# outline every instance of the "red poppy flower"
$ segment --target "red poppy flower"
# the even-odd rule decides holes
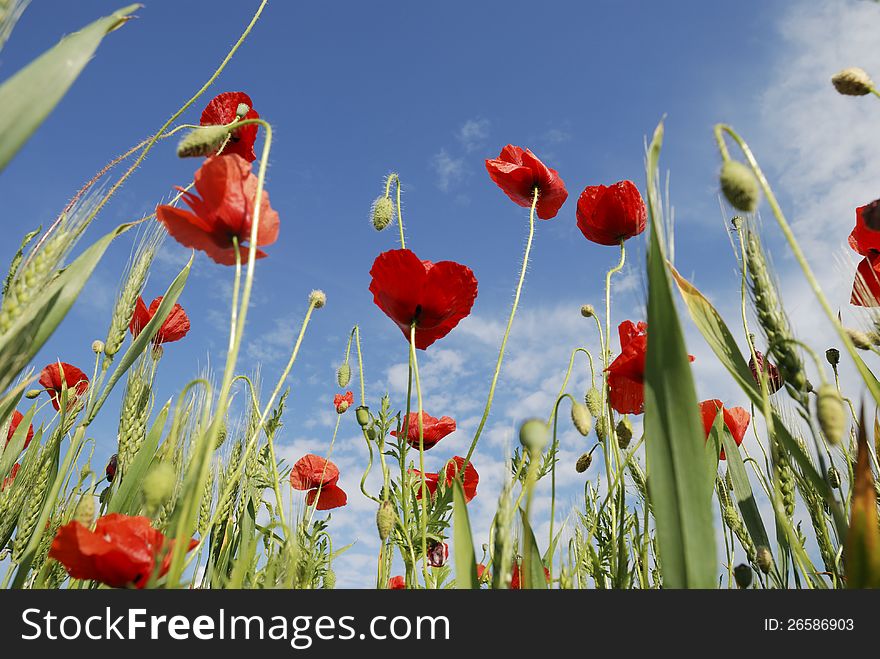
[[[158,573],[159,578],[169,570],[174,541],[152,527],[149,518],[112,513],[97,519],[94,532],[79,522],[73,521],[59,528],[49,551],[49,556],[62,563],[72,578],[94,580],[116,588],[132,586],[140,589],[146,586],[156,567],[157,558],[162,558]],[[191,539],[188,549],[192,549],[198,542]]]
[[[447,561],[449,554],[448,544],[439,542],[432,545],[428,548],[428,561],[430,566],[437,568],[442,567]]]
[[[317,498],[316,510],[328,510],[347,505],[347,495],[337,484],[339,476],[339,469],[334,463],[313,454],[308,454],[296,462],[290,474],[290,483],[292,488],[298,490],[308,490],[306,501],[308,506],[314,505]]]
[[[252,107],[251,99],[245,92],[224,92],[213,98],[205,108],[201,116],[200,125],[227,125],[236,120],[239,104],[246,104],[250,110],[244,115],[244,119],[256,119],[260,116]],[[225,155],[236,154],[251,163],[257,158],[253,149],[258,130],[258,124],[250,124],[232,131],[230,138],[220,154]]]
[[[66,384],[68,401],[85,394],[89,385],[89,380],[85,373],[73,365],[62,362],[56,362],[48,365],[42,370],[38,383],[43,386],[50,396],[54,408],[60,411],[60,398],[64,387]]]
[[[113,454],[110,458],[106,466],[105,470],[105,474],[108,482],[112,482],[116,475],[118,468],[118,454]]]
[[[469,462],[463,476],[463,488],[466,502],[470,502],[476,495],[479,481],[479,475],[471,462]],[[445,482],[446,488],[451,485],[464,463],[464,458],[456,455],[444,466]],[[436,493],[440,478],[438,473],[429,473],[425,472],[426,486],[432,496]],[[421,473],[418,469],[411,470],[417,476],[416,497],[421,499]]]
[[[353,392],[349,391],[344,394],[335,394],[333,403],[338,415],[343,413],[354,403]]]
[[[522,584],[523,580],[522,573],[522,566],[518,564],[515,564],[512,570],[511,577],[511,582],[509,588],[512,590],[522,589]],[[548,568],[544,567],[544,571],[547,584],[551,584],[551,576]]]
[[[486,167],[491,178],[514,203],[527,208],[532,206],[535,188],[539,191],[536,213],[540,219],[547,220],[554,218],[566,200],[568,195],[564,182],[559,176],[557,171],[544,165],[530,150],[508,144],[502,150],[498,158],[486,160]]]
[[[476,565],[476,570],[478,581],[482,581],[485,573],[487,578],[490,576],[488,572],[487,566],[481,563]]]
[[[849,237],[849,244],[853,250],[865,257],[859,264],[851,295],[851,304],[859,306],[875,307],[880,305],[880,200],[877,200],[856,209],[856,225]]]
[[[10,485],[11,485],[20,469],[20,463],[15,463],[10,470],[9,475],[3,479],[2,484],[0,484],[0,492]]]
[[[406,589],[405,577],[401,576],[394,576],[389,579],[388,584],[388,589]]]
[[[7,447],[20,424],[24,420],[24,415],[17,410],[14,410],[9,425],[5,447]],[[23,450],[27,448],[34,436],[34,429],[32,424],[29,425],[22,449]]]
[[[258,179],[252,172],[250,164],[238,155],[208,157],[194,176],[195,187],[201,198],[189,192],[183,192],[183,199],[192,211],[162,204],[156,208],[157,218],[182,246],[203,251],[215,262],[222,265],[235,265],[236,259],[233,238],[238,240],[242,262],[248,259],[248,248],[241,245],[250,240]],[[279,215],[271,208],[268,193],[264,190],[262,196],[256,246],[270,245],[277,240],[279,228]],[[264,258],[266,254],[257,248],[256,258]]]
[[[180,340],[190,331],[190,322],[186,313],[180,304],[175,304],[152,341],[157,345]],[[164,296],[159,296],[152,301],[149,307],[147,307],[142,296],[137,299],[135,310],[129,328],[133,336],[137,337],[141,331],[155,315],[162,301]]]
[[[708,438],[716,418],[718,410],[722,410],[724,423],[731,434],[737,446],[741,445],[750,421],[750,413],[743,408],[739,407],[725,408],[721,400],[711,399],[700,403],[700,410],[705,433]],[[723,447],[720,453],[720,460],[726,459]]]
[[[370,289],[374,296],[374,303],[396,323],[409,341],[411,324],[416,323],[415,344],[418,349],[424,350],[437,340],[445,336],[464,318],[469,315],[477,295],[477,281],[470,268],[452,261],[433,262],[420,260],[412,251],[403,249],[385,251],[377,257],[370,271],[372,278]]]
[[[579,198],[576,211],[577,225],[585,237],[592,242],[603,245],[618,245],[623,241],[642,233],[646,229],[647,215],[646,206],[636,186],[628,179],[609,186],[600,185],[586,187]]]
[[[641,414],[644,410],[644,376],[647,345],[647,324],[641,320],[637,325],[627,319],[618,326],[621,352],[608,368],[609,399],[612,408],[622,414]],[[689,360],[694,362],[694,357],[689,354]]]
[[[755,351],[755,358],[750,358],[749,363],[749,368],[756,383],[760,384],[759,371],[763,371],[766,375],[768,391],[771,395],[775,393],[782,387],[783,383],[782,378],[776,366],[772,363],[759,351]]]
[[[448,416],[444,416],[439,419],[431,416],[423,411],[422,418],[422,436],[425,451],[431,448],[441,440],[456,430],[456,422]],[[420,443],[418,417],[418,412],[413,412],[408,415],[404,423],[407,429],[407,443],[418,450]],[[390,434],[395,437],[399,435],[396,430],[392,430]]]

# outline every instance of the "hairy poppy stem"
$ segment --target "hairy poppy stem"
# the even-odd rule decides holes
[[[424,460],[424,438],[423,415],[423,405],[415,343],[416,322],[411,325],[410,334],[410,359],[412,364],[416,389],[418,412],[419,450],[419,459],[421,475],[421,507],[420,524],[423,559],[423,570],[426,588],[428,588],[429,575],[428,570],[427,537],[427,498],[428,494]],[[440,477],[445,479],[445,469],[440,472]]]
[[[519,302],[526,273],[535,230],[535,213],[539,195],[539,190],[536,186],[533,193],[533,198],[529,215],[529,232],[518,282],[515,293],[514,300],[503,337],[485,408],[476,432],[466,455],[460,472],[462,477],[469,463],[488,418],[491,409],[507,343]]]
[[[390,190],[392,185],[396,185],[396,210],[400,236],[401,248],[406,250],[401,204],[401,184],[399,176],[397,173],[392,173],[387,178],[386,182],[385,197],[390,198]]]
[[[308,519],[305,525],[307,529],[311,524],[314,513],[317,508],[319,502],[325,476],[335,442],[340,424],[342,416],[341,414],[337,414],[335,426],[322,471],[321,476],[314,503],[310,507]]]

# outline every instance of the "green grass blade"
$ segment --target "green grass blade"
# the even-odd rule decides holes
[[[863,411],[859,425],[857,461],[855,467],[851,511],[851,519],[845,549],[845,566],[848,588],[880,588],[880,528],[878,528],[878,507]]]
[[[91,58],[105,35],[121,26],[140,5],[135,4],[121,9],[113,14],[95,21],[81,30],[67,36],[0,86],[0,106],[3,110],[3,121],[0,130],[0,172],[4,169],[18,151],[46,118],[62,98]]]
[[[453,484],[453,530],[455,573],[455,587],[459,589],[478,589],[478,583],[472,533],[465,498],[460,480],[455,480]]]
[[[547,589],[547,582],[542,559],[535,537],[525,512],[521,508],[520,512],[523,526],[523,559],[521,576],[523,589]]]
[[[770,541],[762,518],[760,514],[741,454],[732,437],[725,432],[723,438],[724,449],[735,497],[748,532],[756,546],[770,547]]]

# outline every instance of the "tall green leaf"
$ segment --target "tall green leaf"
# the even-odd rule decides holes
[[[475,589],[479,587],[476,568],[476,560],[474,550],[472,533],[465,498],[460,480],[455,480],[453,484],[453,530],[455,569],[455,587],[459,589]]]
[[[729,434],[725,432],[723,436],[724,449],[734,494],[748,532],[756,546],[770,547],[770,541],[756,502],[739,448]]]
[[[658,126],[649,149],[647,179],[651,227],[648,254],[648,341],[645,375],[645,429],[649,472],[648,489],[654,508],[659,557],[663,567],[663,586],[669,588],[716,588],[717,557],[710,495],[707,491],[705,439],[689,360],[666,269],[661,234],[660,204],[656,178],[663,131],[662,121]]]
[[[56,45],[17,73],[0,86],[0,106],[3,110],[0,125],[0,171],[2,171],[13,157],[51,112],[68,90],[95,52],[105,35],[121,26],[140,5],[134,4],[119,10],[113,14],[95,21],[81,30],[65,37]]]
[[[520,509],[523,528],[523,562],[521,570],[522,589],[547,589],[547,581],[541,554],[527,516],[524,510]]]
[[[880,528],[878,528],[878,505],[864,420],[863,410],[859,426],[857,460],[855,464],[850,523],[845,550],[845,568],[848,588],[880,588]]]

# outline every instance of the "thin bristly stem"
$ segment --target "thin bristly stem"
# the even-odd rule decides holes
[[[418,412],[419,452],[419,458],[421,477],[421,506],[420,525],[423,559],[423,569],[426,588],[428,587],[428,580],[427,527],[427,498],[428,494],[424,458],[424,451],[423,405],[415,343],[416,331],[416,323],[412,323],[410,331],[410,357],[412,365],[416,389]],[[441,477],[445,478],[445,470],[441,472]]]

